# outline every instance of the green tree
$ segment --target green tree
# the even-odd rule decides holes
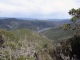
[[[75,9],[73,8],[67,13],[70,13],[68,14],[72,16],[71,21],[75,23],[77,20],[80,20],[80,7],[79,9]]]
[[[71,39],[70,37],[70,43],[72,50],[71,54],[74,55],[75,54],[78,58],[80,60],[80,25],[78,21],[80,20],[80,8],[76,9],[73,8],[68,12],[70,16],[71,14],[72,18],[69,20],[71,20],[73,24],[70,24],[71,27],[70,28],[72,32],[73,30],[74,35]],[[68,24],[67,26],[64,27],[68,28],[69,26]]]
[[[71,27],[71,25],[69,24],[65,24],[62,26],[60,27],[65,30],[69,30]]]
[[[76,21],[79,21],[80,19],[80,8],[76,9],[72,8],[68,13],[70,13],[68,14],[72,16],[71,21],[73,22],[72,29],[72,31],[73,29],[75,34],[76,34],[80,33],[79,30],[80,32],[80,24]]]
[[[74,35],[76,34],[80,34],[80,23],[78,22],[80,19],[80,8],[76,9],[72,8],[73,9],[69,10],[68,14],[69,12],[69,16],[70,15],[73,17],[69,20],[73,23],[69,24],[64,24],[61,28],[65,30],[68,30],[73,31]]]

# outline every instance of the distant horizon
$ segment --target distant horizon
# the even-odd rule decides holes
[[[63,20],[69,20],[69,18],[62,19],[60,18],[55,18],[49,19],[45,19],[33,18],[28,18],[16,17],[0,17],[0,19],[9,19],[7,18],[12,19],[19,19],[23,20],[21,19],[25,20],[29,19],[27,20],[60,20],[58,21]]]

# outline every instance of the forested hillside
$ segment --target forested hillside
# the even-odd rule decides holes
[[[17,29],[26,28],[36,31],[38,31],[42,29],[47,28],[58,26],[59,26],[66,23],[70,23],[69,19],[64,20],[66,19],[59,21],[54,21],[54,19],[52,20],[26,20],[14,18],[2,18],[4,19],[0,19],[0,28],[6,29],[9,30],[13,30]],[[56,18],[55,20],[57,20]]]
[[[9,30],[19,29],[24,28],[28,28],[35,31],[41,30],[41,29],[49,27],[54,27],[55,26],[54,22],[48,21],[34,20],[21,20],[13,18],[7,18],[5,19],[0,19],[0,28],[3,28]]]
[[[52,28],[48,30],[41,32],[41,34],[45,35],[47,37],[51,40],[54,40],[56,42],[61,42],[59,41],[64,40],[70,38],[72,36],[72,32],[70,31],[64,30],[59,27],[55,27],[57,28]]]
[[[51,42],[44,36],[40,34],[36,34],[38,33],[32,31],[28,29],[19,29],[11,32],[1,29],[0,30],[0,60],[27,60],[25,59],[31,60],[42,59],[43,60],[47,59],[50,60],[51,59],[51,55],[50,57],[49,52],[53,51],[53,46]]]

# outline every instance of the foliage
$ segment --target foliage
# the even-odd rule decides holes
[[[80,29],[80,23],[79,25],[80,21],[79,23],[80,17],[80,8],[76,9],[73,8],[68,12],[70,16],[71,14],[72,18],[71,17],[72,24],[64,24],[61,28],[65,30],[69,30],[73,32],[74,34],[74,35],[79,33]]]
[[[17,44],[15,42],[9,41],[11,42],[5,42],[3,45],[3,46],[8,47],[10,47],[12,49],[16,49],[17,48]]]
[[[69,30],[71,28],[70,24],[62,24],[64,25],[60,27],[65,30]]]
[[[76,9],[72,8],[68,13],[72,16],[71,21],[74,22],[75,22],[80,19],[80,8]]]
[[[39,56],[38,54],[38,57],[37,57],[34,56],[35,53],[37,53],[41,52],[45,50],[49,51],[50,48],[54,48],[53,47],[52,43],[47,39],[49,38],[47,38],[41,34],[39,34],[35,32],[28,29],[18,29],[13,31],[9,31],[1,29],[0,28],[0,33],[1,31],[0,36],[1,36],[0,39],[4,41],[4,43],[3,43],[1,48],[0,46],[0,59],[2,60],[6,59],[4,60],[26,60],[26,59],[30,60],[34,60],[38,58]],[[45,57],[44,55],[44,59],[46,59],[46,55],[44,52]],[[47,58],[50,58],[48,56],[48,52],[47,54]]]
[[[35,20],[21,20],[13,18],[7,18],[5,19],[0,19],[0,27],[4,29],[11,30],[19,29],[26,28],[36,31],[40,30],[44,28],[50,27],[54,27],[55,26],[54,22],[49,21],[45,21]]]
[[[73,37],[69,39],[71,45],[72,51],[71,55],[75,55],[74,54],[80,59],[80,36],[78,35],[77,35],[73,36]]]
[[[72,50],[70,54],[71,55],[73,56],[75,54],[79,60],[80,60],[80,26],[78,22],[79,22],[80,18],[80,8],[76,9],[74,9],[74,8],[70,10],[69,13],[72,17],[71,20],[73,24],[70,28],[73,33],[74,33],[72,38],[68,39],[67,42],[69,39],[70,43]],[[68,28],[68,26],[64,26],[67,28]],[[65,29],[68,30],[70,29]],[[67,44],[69,44],[68,42]],[[65,45],[66,47],[66,44]],[[64,45],[63,44],[63,46],[64,46]]]
[[[20,55],[17,60],[26,60],[26,58],[22,55]]]
[[[7,41],[9,40],[10,41],[18,42],[19,38],[13,33],[9,31],[1,29],[0,30],[0,34],[3,36],[1,37],[5,40],[4,41],[8,40]]]
[[[71,31],[63,30],[58,27],[54,28],[53,28],[43,32],[41,33],[50,39],[50,40],[54,40],[56,42],[60,42],[60,40],[63,40],[67,38],[67,39],[72,36],[72,32]]]

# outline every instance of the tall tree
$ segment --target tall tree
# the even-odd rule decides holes
[[[71,20],[73,23],[73,28],[72,29],[74,30],[75,34],[78,34],[80,30],[80,26],[78,22],[76,22],[80,20],[80,8],[76,9],[72,8],[68,13],[70,13],[68,14],[72,16]]]
[[[70,13],[68,14],[72,16],[71,20],[73,23],[72,27],[71,25],[72,28],[71,28],[74,32],[72,33],[75,33],[73,37],[70,39],[72,50],[72,54],[75,54],[79,60],[80,60],[80,26],[78,22],[79,22],[80,18],[80,8],[76,9],[72,8],[68,13]]]
[[[72,16],[71,21],[75,23],[77,20],[80,20],[80,7],[79,9],[75,9],[73,8],[67,13],[70,13],[68,14]]]
[[[74,34],[78,34],[80,30],[80,23],[78,22],[80,19],[80,8],[76,9],[73,8],[68,12],[70,16],[71,14],[72,18],[70,19],[72,23],[73,24],[64,24],[62,27],[62,29],[66,30],[70,30],[73,31]]]
[[[70,53],[70,56],[73,56],[75,54],[79,60],[80,60],[80,23],[79,25],[80,21],[80,8],[76,9],[72,8],[73,9],[69,10],[68,14],[69,12],[69,16],[70,14],[72,18],[70,19],[72,23],[70,24],[64,24],[62,27],[62,29],[66,30],[73,31],[73,37],[69,39],[69,40],[72,50]]]

